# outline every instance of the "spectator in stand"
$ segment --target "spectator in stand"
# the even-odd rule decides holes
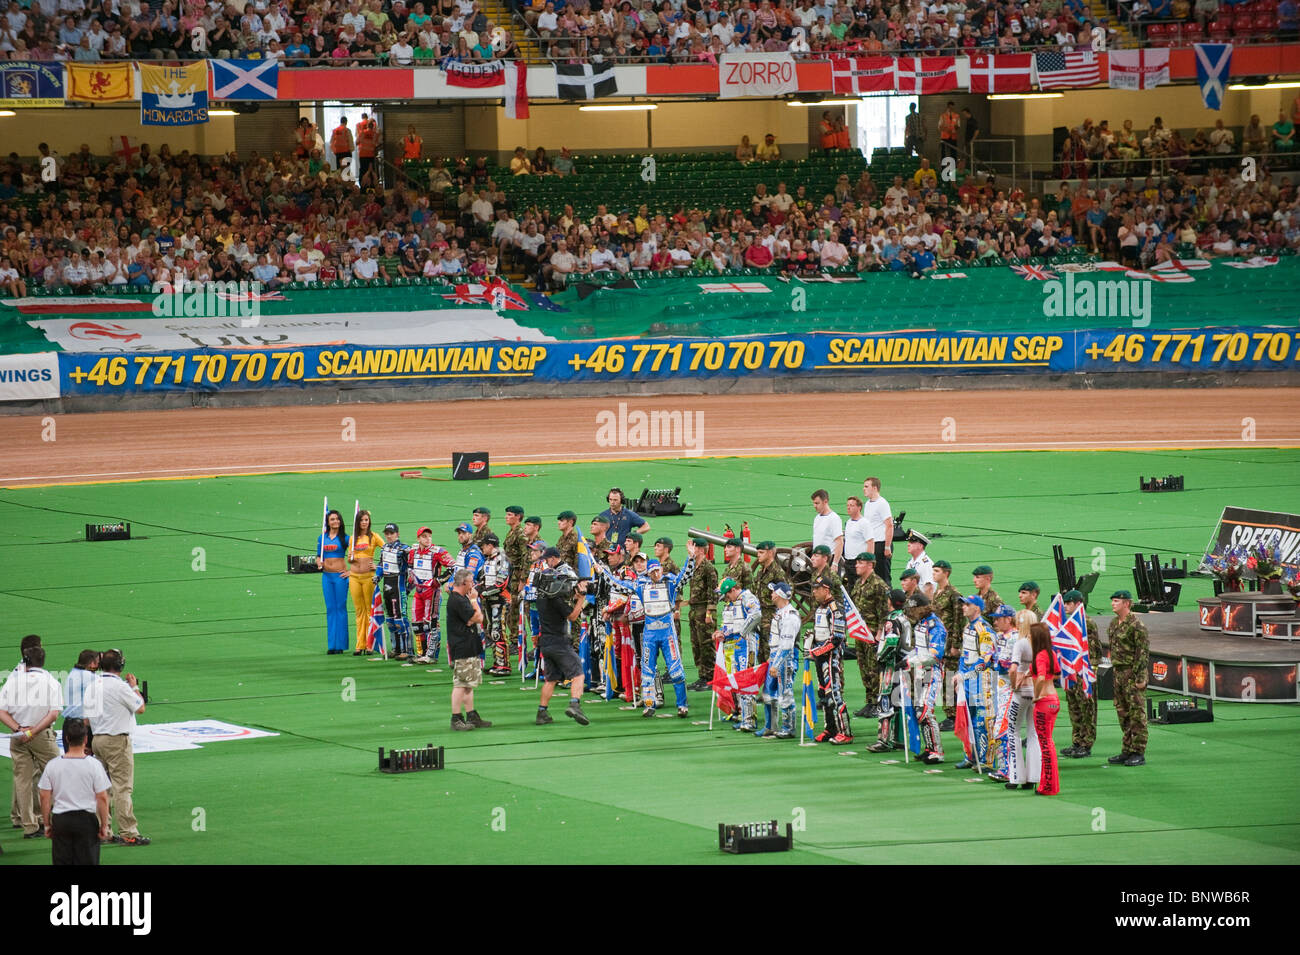
[[[763,161],[777,160],[781,158],[780,148],[775,141],[775,137],[773,133],[769,133],[765,135],[763,144],[758,147],[756,155],[758,160]]]
[[[1291,153],[1295,148],[1295,123],[1289,118],[1284,110],[1279,110],[1278,119],[1272,128],[1272,149],[1274,153]]]

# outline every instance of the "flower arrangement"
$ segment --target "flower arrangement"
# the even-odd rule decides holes
[[[1262,581],[1281,579],[1283,570],[1280,549],[1281,533],[1276,531],[1270,539],[1262,538],[1245,549],[1246,566],[1253,572],[1256,578]]]

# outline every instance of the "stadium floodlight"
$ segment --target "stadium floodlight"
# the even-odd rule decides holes
[[[0,110],[0,117],[12,117],[16,115],[16,112],[13,110]]]
[[[211,117],[223,117],[221,116],[229,117],[238,115],[237,111],[230,109],[215,109],[209,111],[208,115]]]
[[[1300,81],[1284,81],[1280,82],[1265,82],[1257,84],[1243,83],[1229,84],[1227,88],[1232,91],[1247,91],[1300,88]]]
[[[795,100],[788,100],[786,105],[792,107],[813,107],[826,106],[849,105],[861,105],[862,101],[860,98],[850,98],[848,99],[828,99],[806,102]]]
[[[1063,98],[1065,94],[1058,92],[1051,92],[1049,93],[1039,93],[993,94],[986,96],[987,100],[992,101],[1033,100],[1055,98]]]
[[[585,105],[579,107],[579,111],[649,111],[658,109],[657,104],[650,103],[632,104],[594,105]]]

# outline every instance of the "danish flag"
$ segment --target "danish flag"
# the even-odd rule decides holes
[[[980,54],[970,57],[970,74],[969,85],[971,93],[992,93],[1025,92],[1031,90],[1033,63],[1033,54]]]
[[[958,82],[955,57],[927,57],[903,56],[897,58],[896,68],[896,88],[898,92],[919,95],[935,94],[956,89]]]
[[[756,667],[740,670],[734,673],[728,673],[722,665],[715,666],[711,688],[716,693],[718,709],[724,713],[732,713],[735,709],[735,694],[757,695],[766,679],[769,664],[765,662]]]
[[[888,56],[855,58],[836,58],[832,60],[833,91],[838,94],[846,94],[876,92],[893,92],[895,80],[895,58]]]

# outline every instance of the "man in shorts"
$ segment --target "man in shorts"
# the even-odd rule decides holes
[[[554,722],[548,711],[548,704],[558,683],[570,680],[570,702],[564,713],[581,725],[589,725],[589,718],[582,712],[581,700],[584,683],[583,669],[570,637],[570,626],[577,621],[586,606],[585,597],[587,581],[577,579],[576,572],[562,562],[560,549],[547,546],[542,555],[546,570],[535,575],[536,605],[540,620],[540,647],[546,679],[541,688],[536,724],[543,725]]]
[[[474,689],[482,683],[482,639],[479,628],[483,626],[484,616],[473,581],[473,572],[465,567],[458,567],[454,572],[447,602],[447,640],[448,656],[453,668],[453,677],[451,730],[461,731],[490,727],[492,723],[481,718],[474,708]]]

